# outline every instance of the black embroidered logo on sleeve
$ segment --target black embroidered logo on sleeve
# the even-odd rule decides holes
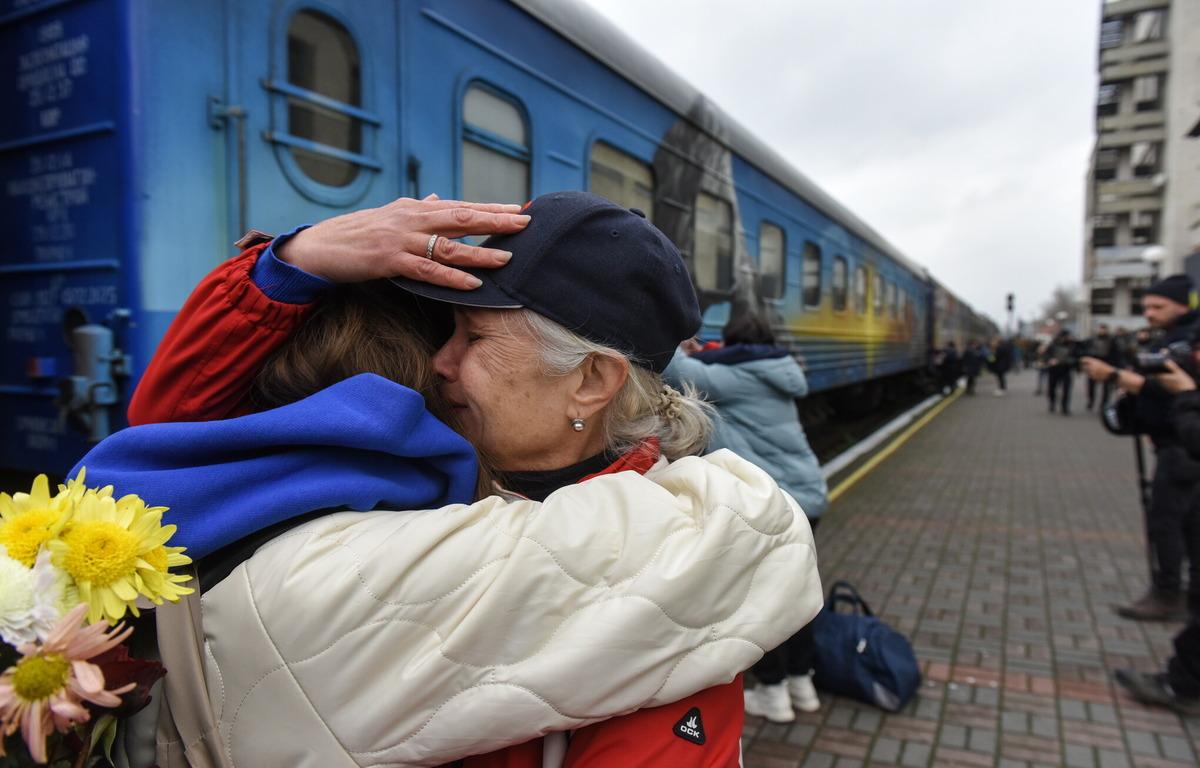
[[[684,716],[673,728],[673,733],[680,738],[697,745],[703,745],[706,739],[705,732],[699,708],[693,707]]]

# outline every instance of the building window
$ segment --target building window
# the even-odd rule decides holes
[[[703,192],[698,192],[695,203],[694,250],[692,256],[693,274],[699,288],[708,290],[727,291],[733,287],[733,224],[732,207],[729,202]]]
[[[470,86],[464,95],[463,108],[462,175],[462,199],[481,202],[524,203],[530,198],[529,170],[530,162],[529,133],[524,113],[516,101],[487,86],[477,83]]]
[[[1112,315],[1114,306],[1114,289],[1110,287],[1100,288],[1098,287],[1091,290],[1090,310],[1092,315]]]
[[[1159,213],[1152,211],[1141,211],[1131,214],[1131,229],[1133,244],[1138,245],[1157,244],[1159,235],[1158,230]]]
[[[1116,83],[1102,83],[1099,87],[1097,94],[1097,116],[1110,116],[1118,113],[1120,106],[1120,85]]]
[[[884,307],[885,300],[884,291],[884,278],[877,270],[874,274],[872,289],[872,302],[875,315],[882,314]]]
[[[806,307],[819,307],[821,300],[821,273],[822,261],[820,248],[814,243],[807,240],[804,244],[803,267],[803,302]]]
[[[1142,315],[1143,311],[1143,300],[1145,293],[1146,287],[1139,286],[1131,288],[1131,315],[1136,316]]]
[[[652,215],[654,197],[654,176],[650,166],[628,154],[602,142],[595,142],[592,147],[590,162],[590,191],[606,198],[623,207],[640,209],[649,219]]]
[[[1120,163],[1121,153],[1119,149],[1111,148],[1099,149],[1096,154],[1094,176],[1096,180],[1112,180],[1117,178]]]
[[[894,318],[898,316],[898,292],[897,285],[893,282],[887,282],[887,304],[890,316]]]
[[[846,258],[839,256],[833,258],[831,287],[833,308],[836,311],[843,311],[847,308],[848,268]]]
[[[1164,39],[1164,29],[1165,15],[1162,10],[1150,10],[1141,12],[1136,15],[1133,27],[1133,42],[1137,43],[1160,40]]]
[[[1160,171],[1160,159],[1159,144],[1154,142],[1135,142],[1131,148],[1131,163],[1135,177],[1151,177]]]
[[[785,292],[785,238],[783,230],[774,224],[763,222],[760,227],[759,244],[760,295],[767,299],[782,299]]]
[[[1118,223],[1115,216],[1109,215],[1094,216],[1092,230],[1092,243],[1093,247],[1106,247],[1116,245],[1116,239]]]
[[[1161,82],[1159,75],[1144,75],[1133,79],[1133,94],[1136,111],[1153,111],[1161,108],[1161,94],[1160,90]]]
[[[329,16],[310,10],[295,13],[289,24],[287,36],[287,82],[292,88],[287,91],[287,133],[289,138],[314,145],[307,147],[289,141],[288,150],[303,173],[316,182],[332,187],[347,187],[359,174],[360,164],[336,155],[340,152],[362,155],[363,130],[360,118],[354,115],[362,105],[362,82],[359,51],[348,30]]]
[[[1101,49],[1106,49],[1120,46],[1123,42],[1124,36],[1124,23],[1122,19],[1114,19],[1102,22],[1100,33],[1100,40],[1099,44]]]
[[[854,277],[854,304],[856,313],[865,315],[867,307],[867,272],[865,267],[860,266],[855,268]]]

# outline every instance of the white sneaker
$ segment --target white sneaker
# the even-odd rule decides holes
[[[787,687],[792,705],[797,709],[803,712],[814,712],[819,710],[820,702],[811,675],[789,676],[787,680]]]
[[[997,389],[998,390],[994,390],[994,396],[998,397],[1002,397],[1006,395],[1006,391]]]
[[[782,723],[795,721],[795,714],[792,708],[787,683],[781,682],[774,685],[768,685],[758,684],[755,688],[744,691],[744,703],[746,714],[764,717],[771,722]]]

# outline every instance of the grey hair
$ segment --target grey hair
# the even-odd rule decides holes
[[[657,437],[662,454],[670,461],[704,452],[713,431],[713,407],[688,383],[682,393],[666,384],[661,376],[637,364],[635,358],[626,353],[586,339],[557,323],[529,310],[519,310],[513,313],[527,328],[538,344],[543,373],[552,376],[563,376],[575,370],[591,355],[603,355],[620,358],[629,363],[629,374],[623,386],[602,413],[605,448],[612,453],[625,453],[647,438]]]

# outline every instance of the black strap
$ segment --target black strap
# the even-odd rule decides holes
[[[845,580],[838,580],[831,586],[826,604],[828,610],[836,612],[838,603],[844,603],[849,605],[853,612],[860,613],[866,616],[874,616],[874,613],[855,587]]]

